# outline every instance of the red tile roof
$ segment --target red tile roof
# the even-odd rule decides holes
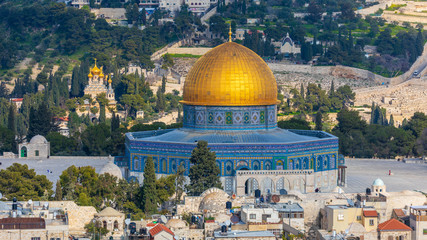
[[[406,216],[402,209],[393,209],[393,211],[397,217],[405,217]]]
[[[157,225],[157,223],[147,223],[147,225],[145,226],[149,227],[153,227]]]
[[[162,224],[158,223],[160,224],[157,224],[156,226],[149,230],[150,235],[154,237],[154,236],[163,231],[165,231],[172,235],[173,237],[174,235],[174,233],[172,231]]]
[[[366,217],[378,217],[378,214],[376,210],[363,210],[363,215]]]
[[[391,219],[378,225],[378,230],[381,231],[412,231],[412,229],[408,226],[401,222],[395,219]]]

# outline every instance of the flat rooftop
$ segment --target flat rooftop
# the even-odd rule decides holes
[[[415,163],[406,163],[394,160],[368,159],[356,159],[346,158],[347,174],[347,186],[342,189],[348,193],[354,193],[365,192],[366,188],[370,188],[375,179],[379,178],[383,180],[387,188],[387,192],[399,192],[405,190],[415,190],[425,192],[427,192],[427,164]],[[389,170],[391,170],[392,175],[389,175]]]
[[[242,231],[232,230],[234,231],[229,231],[223,234],[220,233],[222,232],[214,232],[214,235],[215,239],[218,238],[253,238],[270,237],[274,237],[276,236],[272,233],[268,231]]]

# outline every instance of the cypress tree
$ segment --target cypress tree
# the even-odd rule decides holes
[[[145,164],[144,173],[144,179],[142,189],[142,207],[143,209],[146,214],[155,213],[157,209],[156,208],[156,198],[157,198],[155,181],[156,179],[155,173],[155,169],[153,159],[150,155],[146,160]]]
[[[8,129],[11,130],[16,136],[16,118],[14,104],[10,104],[8,118]]]
[[[190,161],[194,166],[191,166],[189,176],[191,184],[188,187],[189,192],[194,196],[198,196],[199,195],[206,190],[213,187],[222,188],[219,176],[220,172],[219,168],[216,164],[216,154],[209,149],[207,141],[199,141],[196,148],[192,152],[191,156]]]
[[[101,123],[105,123],[106,119],[106,112],[105,105],[100,105],[100,109],[99,122]]]
[[[318,111],[315,118],[315,130],[320,130],[320,132],[323,128],[322,121],[322,115],[320,111]]]
[[[394,126],[394,118],[392,114],[390,116],[389,124],[390,126]]]
[[[61,201],[63,197],[62,194],[63,196],[62,192],[62,188],[61,184],[59,180],[57,180],[56,187],[55,195],[54,199],[57,201]]]
[[[333,96],[335,92],[334,87],[334,82],[332,79],[330,91],[329,94],[329,96]]]
[[[113,132],[118,129],[119,129],[120,125],[120,120],[118,116],[116,116],[116,115],[113,111],[112,115],[111,126],[111,132]]]
[[[305,97],[305,94],[304,87],[303,83],[301,83],[300,90],[300,94],[304,100]]]
[[[164,75],[162,78],[161,92],[164,94],[166,90],[166,78]]]
[[[156,110],[159,112],[163,112],[166,108],[166,101],[165,96],[162,91],[161,88],[158,88],[156,95],[157,96],[156,103]]]
[[[71,81],[71,93],[70,91],[71,97],[78,97],[80,93],[80,89],[79,74],[79,67],[77,66],[76,65],[73,69]]]

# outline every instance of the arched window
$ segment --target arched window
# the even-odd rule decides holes
[[[177,160],[174,159],[170,160],[171,170],[172,173],[176,173],[177,168],[176,161]]]
[[[294,159],[290,159],[289,162],[288,170],[289,168],[289,170],[293,170],[294,168]]]
[[[116,221],[118,220],[114,221],[114,230],[119,228],[118,225],[118,221]]]
[[[252,169],[255,170],[260,170],[260,165],[259,161],[254,161],[252,165]]]
[[[264,164],[264,170],[271,170],[271,162],[270,161],[266,161]]]
[[[138,157],[134,157],[134,170],[139,171],[140,169],[140,165]]]
[[[278,160],[276,163],[276,170],[283,170],[283,161],[282,160]]]
[[[103,228],[106,229],[107,229],[107,222],[105,221],[103,221]]]
[[[242,170],[249,170],[248,165],[249,164],[245,161],[239,161],[237,164],[237,169]]]
[[[227,161],[226,163],[225,170],[225,174],[228,175],[232,175],[233,169],[233,163],[231,161]]]
[[[162,163],[161,161],[162,167],[162,171],[163,173],[167,173],[167,164],[166,159],[162,159]]]

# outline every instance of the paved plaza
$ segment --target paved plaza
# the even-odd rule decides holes
[[[77,167],[90,166],[94,167],[97,173],[99,173],[103,167],[108,163],[109,159],[108,157],[96,157],[83,156],[79,157],[51,157],[47,159],[27,159],[9,158],[11,159],[0,158],[1,166],[0,164],[0,169],[5,169],[11,165],[16,162],[20,164],[27,164],[29,167],[29,169],[34,169],[37,174],[41,174],[46,175],[49,180],[55,185],[60,176],[64,170],[73,165]]]
[[[346,162],[348,178],[347,179],[347,187],[343,190],[349,193],[364,192],[368,186],[369,188],[374,180],[378,178],[382,179],[386,185],[388,192],[396,192],[406,190],[415,190],[427,192],[427,164],[405,163],[392,160],[368,159],[348,159],[347,157]],[[387,175],[391,169],[392,175]]]
[[[405,163],[392,160],[368,159],[346,159],[347,171],[347,187],[344,188],[344,191],[349,193],[364,192],[366,188],[371,186],[372,182],[377,178],[381,178],[385,183],[389,192],[396,192],[406,190],[415,190],[427,192],[427,164],[421,164]],[[64,170],[73,165],[78,167],[91,165],[99,173],[102,168],[108,163],[109,157],[92,157],[82,156],[80,157],[51,157],[48,159],[34,160],[36,159],[10,159],[0,158],[0,169],[5,169],[15,162],[28,165],[30,169],[35,169],[36,173],[46,175],[48,179],[55,184]],[[392,175],[387,174],[391,169]]]

